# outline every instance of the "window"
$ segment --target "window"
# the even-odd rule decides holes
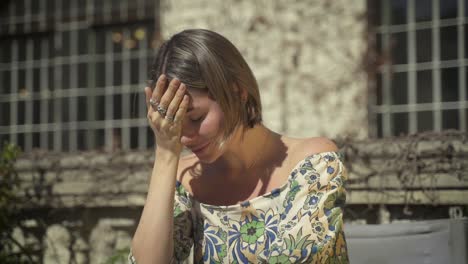
[[[468,76],[468,0],[368,0],[371,64],[376,66],[370,74],[371,80],[370,86],[371,96],[370,114],[376,125],[372,136],[382,137],[394,136],[427,131],[441,131],[447,129],[467,130],[468,116],[467,80]]]
[[[153,138],[148,131],[144,97],[142,93],[152,56],[158,40],[158,2],[151,0],[78,0],[74,1],[60,0],[11,0],[0,3],[1,20],[0,25],[0,142],[9,141],[18,144],[26,151],[37,148],[59,151],[74,151],[96,149],[145,149],[152,145]]]

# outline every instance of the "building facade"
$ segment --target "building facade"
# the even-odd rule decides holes
[[[207,28],[223,34],[239,48],[258,79],[264,111],[265,124],[273,130],[295,137],[326,136],[335,139],[345,155],[350,172],[346,218],[348,222],[381,223],[393,221],[463,216],[467,214],[466,190],[468,185],[467,111],[467,0],[430,0],[330,1],[195,1],[181,0],[165,1],[20,0],[1,2],[0,10],[0,140],[18,144],[25,151],[16,165],[24,180],[24,197],[33,197],[24,217],[25,228],[14,234],[25,244],[35,244],[38,259],[46,263],[104,263],[111,256],[128,247],[144,202],[148,178],[153,159],[153,136],[147,125],[143,92],[152,58],[160,41],[185,28]]]

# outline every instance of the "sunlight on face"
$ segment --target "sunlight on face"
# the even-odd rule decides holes
[[[181,142],[184,146],[191,150],[201,161],[210,163],[217,159],[221,154],[219,151],[218,140],[223,127],[224,117],[223,111],[218,103],[208,96],[208,90],[202,90],[193,88],[189,88],[188,91],[190,98],[189,108],[183,123]]]

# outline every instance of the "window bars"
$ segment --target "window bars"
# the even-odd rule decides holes
[[[63,0],[14,0],[0,4],[0,114],[0,140],[16,143],[26,151],[38,148],[56,151],[74,151],[96,149],[110,151],[118,149],[146,149],[152,145],[153,136],[147,125],[144,94],[143,89],[147,76],[149,64],[155,51],[159,8],[157,1],[145,0],[130,1],[104,0],[100,1],[86,0],[69,1]]]
[[[380,59],[375,78],[375,98],[370,108],[371,114],[375,114],[377,128],[374,136],[383,137],[427,131],[438,131],[449,129],[467,130],[468,114],[467,82],[468,74],[468,47],[467,43],[468,27],[468,0],[380,0],[370,2],[370,12],[374,14],[373,25],[375,32],[375,46],[377,54]]]

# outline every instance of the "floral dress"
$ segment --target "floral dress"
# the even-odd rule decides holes
[[[344,187],[347,176],[346,170],[337,152],[323,152],[308,156],[299,162],[290,173],[288,180],[284,185],[268,193],[237,205],[223,206],[208,205],[194,200],[181,184],[177,182],[174,210],[174,253],[173,262],[178,263],[348,263],[347,247],[343,230],[342,214],[346,196]],[[129,263],[136,263],[130,252]]]

